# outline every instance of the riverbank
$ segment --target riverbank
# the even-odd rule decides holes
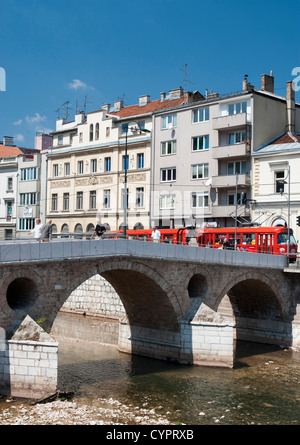
[[[45,403],[38,403],[31,406],[30,404],[12,400],[7,400],[2,403],[2,408],[0,411],[0,425],[169,425],[168,414],[160,414],[156,411],[162,410],[161,406],[156,410],[147,408],[147,401],[141,406],[125,405],[112,398],[108,399],[102,399],[98,398],[96,406],[88,406],[71,400],[57,400]]]

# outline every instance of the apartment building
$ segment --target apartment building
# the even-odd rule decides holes
[[[210,94],[196,103],[183,104],[172,109],[155,113],[153,119],[153,143],[151,209],[151,223],[163,227],[198,226],[231,226],[250,223],[252,219],[250,204],[253,198],[252,185],[252,155],[255,149],[287,129],[287,99],[274,94],[274,77],[270,75],[262,75],[261,89],[256,89],[248,81],[247,76],[243,80],[241,92],[226,95]]]
[[[300,168],[300,104],[295,103],[295,96],[292,82],[287,82],[287,90],[286,99],[287,127],[285,132],[277,134],[275,138],[260,146],[255,149],[253,155],[253,196],[254,202],[252,207],[253,219],[256,223],[267,226],[290,226],[294,232],[296,240],[300,240],[300,228],[297,224],[297,217],[300,216],[300,178],[299,174]]]
[[[160,99],[151,101],[148,95],[140,96],[138,104],[125,106],[121,100],[116,101],[113,107],[105,103],[101,109],[87,114],[78,113],[73,122],[66,122],[63,118],[56,121],[56,130],[53,134],[53,144],[48,151],[48,170],[47,193],[48,201],[47,216],[53,220],[54,230],[60,233],[92,233],[97,222],[100,221],[110,230],[122,229],[125,225],[129,228],[148,228],[150,221],[150,186],[152,115],[157,110],[170,108],[199,98],[198,93],[183,93],[182,89],[169,90],[169,95],[162,93]]]

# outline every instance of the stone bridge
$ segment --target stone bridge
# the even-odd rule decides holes
[[[48,334],[59,310],[76,287],[98,273],[113,286],[123,303],[127,315],[119,322],[119,340],[118,347],[120,351],[186,364],[234,367],[236,340],[242,339],[300,349],[300,274],[295,270],[286,267],[286,257],[167,244],[161,244],[117,239],[96,241],[86,240],[64,240],[47,243],[13,243],[0,245],[0,378],[2,376],[2,390],[15,387],[15,394],[23,396],[35,387],[47,387],[43,394],[55,389],[55,365],[52,377],[46,374],[50,369],[51,357],[55,359],[58,345]],[[40,379],[28,377],[29,360],[32,368],[39,369]],[[45,366],[47,370],[41,370],[43,359],[49,353]],[[32,335],[29,327],[32,323],[36,326]],[[25,350],[31,350],[32,354],[23,355]],[[34,353],[38,361],[31,358]]]

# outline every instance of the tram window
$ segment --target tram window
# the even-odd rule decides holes
[[[280,244],[287,244],[288,238],[288,234],[286,233],[279,233],[277,239],[277,243]],[[295,241],[294,235],[290,234],[290,238],[289,240],[290,244],[296,244],[296,239]]]
[[[243,234],[242,239],[242,244],[248,244],[246,245],[255,244],[255,233],[246,233],[248,234]]]

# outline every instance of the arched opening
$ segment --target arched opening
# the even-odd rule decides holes
[[[86,231],[90,234],[94,232],[95,228],[95,226],[91,223],[89,224],[88,225]]]
[[[195,274],[190,280],[188,286],[188,293],[190,298],[205,298],[207,292],[208,286],[206,278],[203,275],[199,274]]]
[[[11,282],[8,287],[6,294],[7,302],[10,308],[14,310],[26,309],[27,310],[32,307],[38,297],[38,293],[36,285],[31,279],[24,277],[20,277]]]
[[[139,222],[134,225],[134,230],[143,230],[144,228],[143,224]]]
[[[263,343],[287,347],[291,345],[292,340],[290,323],[285,319],[281,305],[275,291],[272,286],[258,279],[246,279],[237,283],[228,291],[219,304],[217,312],[234,322],[235,326],[235,340],[243,340],[248,342]]]

